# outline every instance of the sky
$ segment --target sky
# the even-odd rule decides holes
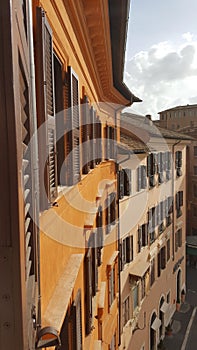
[[[128,28],[125,61],[124,81],[129,88],[135,95],[144,101],[140,103],[134,103],[130,108],[131,112],[143,115],[151,114],[153,119],[157,119],[159,117],[158,113],[166,109],[180,105],[193,104],[197,103],[197,0],[131,0]]]

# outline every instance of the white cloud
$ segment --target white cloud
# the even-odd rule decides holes
[[[188,32],[183,34],[182,36],[184,40],[178,45],[169,41],[161,42],[156,45],[152,46],[149,50],[140,52],[133,57],[127,60],[125,67],[125,82],[134,94],[142,99],[142,103],[137,103],[132,106],[133,111],[142,114],[150,113],[153,117],[157,117],[157,113],[162,110],[176,105],[180,105],[190,103],[197,103],[197,41],[195,41],[192,34]]]

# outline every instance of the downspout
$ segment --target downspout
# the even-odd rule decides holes
[[[39,205],[39,170],[38,147],[37,122],[36,99],[35,74],[34,53],[33,27],[32,6],[32,0],[27,0],[27,23],[29,39],[29,47],[30,69],[30,87],[32,100],[31,109],[33,123],[32,127],[33,135],[31,140],[32,144],[33,167],[34,185],[34,202],[35,208],[34,217],[35,221],[34,223],[36,228],[37,252],[37,275],[38,297],[38,303],[37,318],[36,322],[39,328],[41,324],[41,295],[40,286],[40,242],[39,219],[39,214],[40,210]]]
[[[120,256],[121,252],[120,237],[120,202],[119,197],[118,195],[117,202],[117,209],[118,223],[117,221],[118,231],[117,236],[119,256],[118,263],[118,277],[119,275],[118,282],[118,296],[119,300],[118,304],[118,308],[119,316],[118,314],[119,319],[118,340],[118,344],[120,347],[121,343],[121,318],[122,314],[121,305],[121,280],[120,276],[121,272],[121,263]],[[116,160],[115,158],[116,166],[116,175],[118,178],[119,174],[119,164],[120,164],[130,159],[131,153],[128,149],[128,154],[126,158],[118,163],[117,158],[117,150],[116,153]],[[119,108],[115,110],[115,126],[117,130],[117,111],[121,109]],[[116,146],[117,148],[117,144],[116,142]],[[117,188],[117,192],[118,194],[118,190]]]
[[[179,140],[179,141],[173,144],[172,147],[172,164],[173,168],[172,173],[172,187],[173,203],[173,207],[175,207],[174,206],[175,192],[174,194],[175,187],[174,180],[175,182],[174,168],[175,162],[174,164],[175,159],[174,154],[175,146],[181,142],[181,140]],[[175,250],[175,232],[175,212],[174,208],[173,209],[172,222],[172,241],[173,249],[172,254],[172,259],[174,262]]]

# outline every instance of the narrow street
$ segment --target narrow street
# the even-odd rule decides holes
[[[164,345],[166,350],[174,350],[175,348],[178,350],[196,350],[197,346],[197,314],[196,310],[197,304],[197,269],[193,267],[187,266],[187,292],[186,296],[185,303],[181,305],[180,311],[175,313],[173,317],[173,322],[172,324],[173,332],[171,336],[166,336],[164,340]]]

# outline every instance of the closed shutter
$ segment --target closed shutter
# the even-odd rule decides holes
[[[41,162],[40,167],[41,171],[44,171],[41,174],[40,188],[41,196],[41,208],[44,209],[47,207],[47,202],[45,196],[45,189],[49,202],[51,202],[57,197],[57,168],[56,145],[55,113],[54,84],[54,73],[53,54],[52,31],[48,23],[44,10],[41,8],[37,8],[37,42],[36,57],[38,69],[39,70],[37,75],[38,79],[37,85],[38,87],[37,91],[38,95],[38,122],[39,126],[44,123],[46,127],[39,139],[40,146],[39,153],[39,157]],[[47,160],[47,167],[45,167],[45,163]]]
[[[128,263],[133,260],[133,236],[128,236],[126,239],[126,262]]]
[[[157,256],[157,264],[158,274],[158,278],[160,276],[161,268],[161,251],[160,251]]]
[[[92,252],[90,247],[85,257],[85,305],[86,309],[85,314],[86,323],[85,325],[86,335],[90,334],[92,325]]]
[[[89,135],[90,114],[90,111],[88,97],[86,96],[84,96],[82,108],[82,123],[81,127],[82,139],[82,170],[83,174],[87,174],[89,171],[90,152]]]
[[[125,168],[127,169],[123,169],[124,175],[124,195],[129,196],[131,193],[131,169]]]
[[[152,161],[151,163],[152,158],[152,154],[149,154],[147,158],[147,176],[150,177],[148,176],[152,175]]]
[[[161,248],[161,268],[164,269],[165,269],[166,263],[166,247],[165,246]]]
[[[168,198],[168,212],[170,215],[173,211],[173,197],[171,196],[169,197]]]
[[[96,163],[99,164],[102,160],[102,126],[101,122],[97,116],[96,121]]]
[[[106,233],[107,235],[110,231],[111,227],[110,222],[111,224],[110,218],[111,220],[110,205],[110,197],[109,194],[105,201],[105,217],[106,229]]]

